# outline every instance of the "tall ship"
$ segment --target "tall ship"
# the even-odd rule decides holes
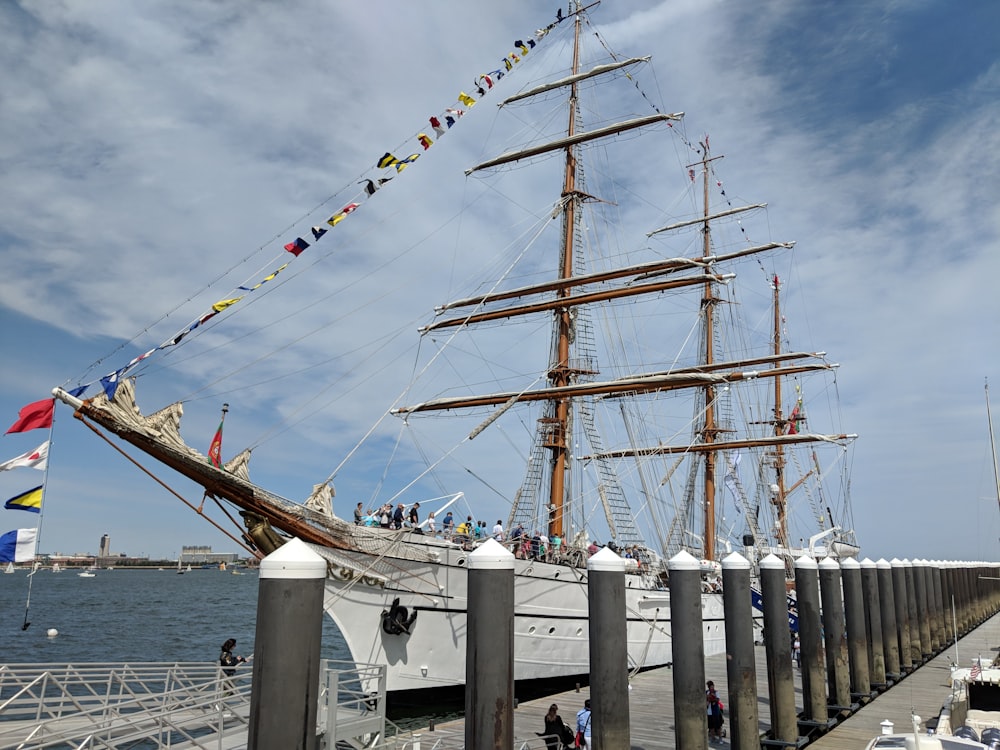
[[[672,662],[668,560],[683,549],[702,561],[705,654],[725,651],[719,562],[733,551],[758,559],[773,552],[789,561],[806,551],[818,557],[856,553],[849,503],[849,450],[854,436],[835,429],[836,366],[824,353],[790,347],[781,295],[792,242],[766,240],[766,204],[734,202],[726,192],[708,136],[689,136],[683,113],[658,106],[643,85],[651,58],[619,56],[590,22],[589,8],[575,2],[531,36],[518,39],[499,67],[476,78],[475,88],[431,118],[414,154],[386,152],[356,197],[312,232],[315,243],[375,197],[420,167],[415,158],[430,147],[445,148],[448,129],[494,102],[513,125],[497,130],[508,141],[466,171],[464,179],[496,183],[496,200],[527,204],[532,221],[513,226],[499,205],[466,205],[460,210],[495,215],[495,233],[475,237],[467,253],[489,260],[495,276],[469,283],[461,297],[428,308],[414,362],[398,362],[400,394],[356,445],[301,503],[267,491],[251,480],[248,449],[223,463],[215,442],[206,454],[188,445],[180,434],[181,402],[144,415],[135,401],[138,387],[159,350],[193,342],[210,317],[233,314],[254,286],[244,286],[161,344],[96,382],[52,392],[98,433],[111,433],[205,489],[197,511],[223,531],[261,557],[297,536],[328,561],[325,606],[356,661],[387,664],[390,702],[418,701],[426,691],[457,689],[464,683],[468,553],[485,538],[497,535],[515,554],[515,679],[519,682],[585,679],[589,672],[587,558],[599,546],[609,546],[626,559],[629,669],[640,670]],[[369,496],[336,501],[361,516],[341,519],[333,510],[334,487],[351,477],[353,459],[372,477]],[[299,237],[284,247],[296,257],[311,243]],[[380,454],[385,468],[372,471],[372,456]],[[400,529],[390,521],[397,509],[404,514]]]

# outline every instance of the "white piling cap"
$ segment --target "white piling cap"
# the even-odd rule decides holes
[[[746,570],[751,568],[751,562],[737,552],[733,552],[725,557],[722,562],[723,570]]]
[[[875,562],[868,558],[864,558],[860,563],[861,569],[873,569],[877,567]]]
[[[762,569],[784,569],[785,565],[782,559],[772,553],[760,560],[759,567]]]
[[[891,563],[884,558],[880,558],[876,563],[876,567],[879,569],[891,569]]]
[[[677,571],[690,570],[700,570],[700,564],[697,559],[685,550],[682,550],[668,561],[668,569]]]
[[[822,570],[828,570],[833,569],[838,571],[840,570],[840,566],[836,560],[829,557],[824,557],[819,563],[819,568]]]
[[[803,554],[794,561],[794,569],[811,570],[818,570],[818,565],[816,560],[807,554]]]
[[[505,570],[514,568],[514,555],[493,538],[489,538],[468,555],[467,564],[468,569],[487,570],[492,569]]]
[[[624,572],[626,565],[625,560],[618,555],[608,547],[604,547],[588,559],[587,565],[587,569],[591,571],[599,571]]]
[[[846,558],[840,561],[840,567],[844,570],[860,570],[861,565],[856,559],[852,558]]]
[[[259,567],[259,578],[282,579],[321,579],[326,577],[326,561],[298,538],[293,538],[279,548],[261,560]]]

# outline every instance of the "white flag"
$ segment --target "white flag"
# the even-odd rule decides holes
[[[0,464],[0,471],[4,471],[22,467],[27,468],[32,468],[40,470],[45,470],[47,463],[47,456],[50,442],[46,441],[37,448]]]

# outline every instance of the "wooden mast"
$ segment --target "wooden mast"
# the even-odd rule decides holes
[[[715,560],[715,485],[716,451],[707,448],[704,455],[704,490],[703,494],[704,516],[703,534],[704,556],[706,560]],[[709,157],[708,138],[700,144],[703,150],[703,159],[688,167],[702,166],[703,214],[702,218],[703,258],[712,257],[710,209],[709,202],[709,162],[716,160]],[[718,300],[715,296],[713,281],[705,280],[701,305],[704,321],[704,364],[710,368],[714,362],[714,308]],[[719,431],[715,415],[715,384],[707,384],[702,388],[705,406],[701,434],[703,444],[712,445]]]
[[[569,426],[570,399],[564,395],[554,400],[554,415],[546,435],[545,446],[550,452],[550,484],[548,537],[563,536],[565,484],[568,461],[567,439]],[[575,148],[571,145],[566,147],[564,177],[563,242],[559,278],[564,281],[573,277],[574,251],[574,232],[576,217],[576,172],[577,166]],[[563,305],[556,314],[556,356],[550,367],[548,378],[551,387],[560,388],[569,385],[572,376],[569,358],[572,329],[571,306]],[[578,109],[578,83],[574,80],[570,86],[567,138],[572,139],[575,134]],[[580,41],[582,18],[578,13],[574,20],[574,46],[572,68],[573,77],[580,73]],[[569,289],[564,287],[558,291],[557,298],[564,299],[570,295]]]
[[[785,460],[783,444],[777,443],[774,455],[775,483],[772,494],[771,501],[775,507],[776,521],[776,536],[779,546],[788,549],[787,526],[786,512],[787,508],[784,476]],[[780,279],[774,274],[772,287],[773,303],[773,355],[781,355]],[[782,405],[782,377],[774,377],[774,435],[780,436],[786,433],[786,421],[783,416]]]

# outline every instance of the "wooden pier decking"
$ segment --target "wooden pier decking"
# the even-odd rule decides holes
[[[853,714],[830,731],[808,745],[811,750],[859,750],[881,731],[880,723],[887,719],[894,723],[896,732],[911,732],[911,711],[920,716],[924,722],[936,719],[949,692],[950,666],[957,656],[953,644]],[[673,692],[672,673],[669,668],[659,668],[634,676],[631,681],[630,707],[631,750],[675,750],[676,742],[673,719]],[[520,702],[514,712],[514,747],[518,749],[542,750],[546,744],[535,734],[543,730],[543,717],[552,703],[556,703],[563,718],[571,727],[575,727],[575,715],[589,696],[589,688],[581,688],[530,701]],[[959,664],[967,665],[976,656],[994,655],[1000,643],[1000,613],[990,618],[958,642]],[[413,731],[421,736],[422,745],[461,748],[464,741],[464,721],[460,719],[439,724],[432,731],[427,728]],[[756,649],[759,724],[762,734],[770,728],[770,720],[765,652],[762,646]],[[725,654],[720,654],[706,658],[705,677],[716,682],[725,703],[728,698]],[[802,693],[798,670],[795,670],[796,706],[802,711]],[[721,744],[711,744],[712,749],[729,747],[728,739]]]

